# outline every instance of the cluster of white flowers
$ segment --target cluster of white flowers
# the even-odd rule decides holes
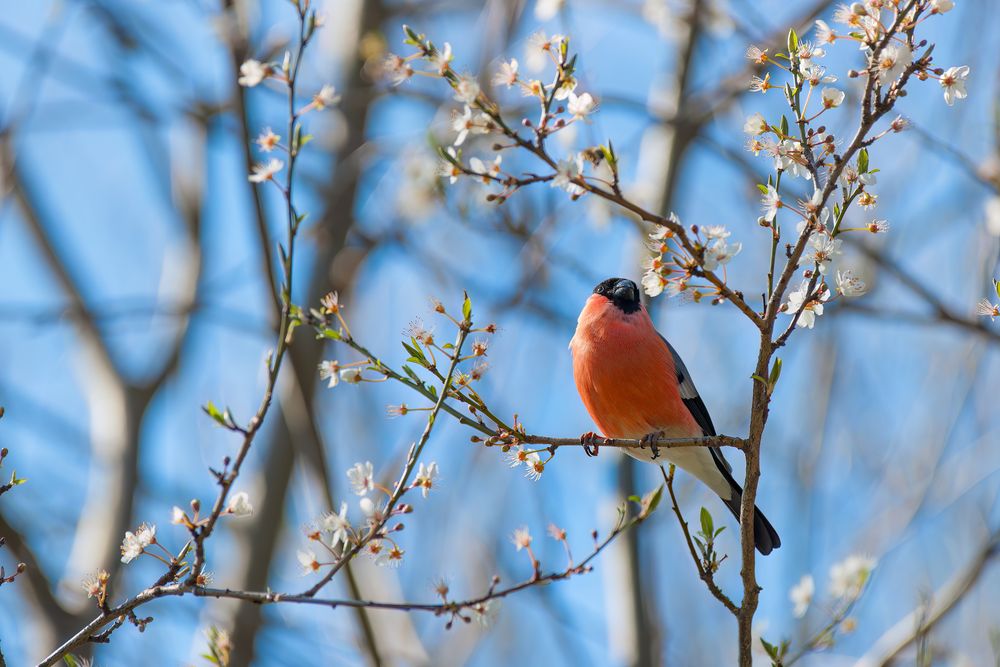
[[[450,42],[439,47],[404,26],[408,43],[419,50],[407,57],[391,54],[384,61],[383,70],[395,85],[406,80],[416,72],[413,68],[414,61],[423,60],[428,67],[419,73],[446,79],[453,89],[455,100],[462,103],[462,108],[453,112],[451,126],[456,135],[451,145],[442,149],[438,175],[455,184],[462,175],[477,177],[485,183],[502,185],[503,193],[488,195],[488,201],[503,202],[511,190],[516,189],[515,180],[501,170],[502,159],[498,154],[490,160],[474,156],[466,163],[459,149],[472,137],[503,132],[500,107],[482,89],[475,77],[457,72],[452,67],[454,56]],[[552,135],[586,119],[599,108],[597,99],[590,93],[577,91],[578,81],[573,72],[572,59],[567,58],[568,39],[563,35],[549,35],[542,30],[528,37],[524,61],[527,70],[534,72],[551,62],[557,69],[558,75],[554,83],[548,84],[523,73],[520,61],[514,58],[500,62],[492,78],[493,86],[509,89],[516,88],[526,97],[535,98],[543,110],[541,123],[535,128],[527,118],[522,122],[542,136]],[[553,187],[561,187],[575,198],[585,193],[580,185],[586,160],[583,153],[576,153],[559,162],[555,173],[548,179]],[[552,16],[561,0],[543,0],[540,11],[543,16]]]
[[[506,455],[507,461],[511,468],[516,468],[522,465],[526,468],[526,476],[530,479],[537,481],[543,475],[547,461],[543,461],[538,452],[530,451],[521,446],[517,446],[509,449]]]
[[[362,369],[356,365],[352,365],[344,367],[336,360],[324,360],[318,365],[320,378],[323,380],[327,380],[329,389],[337,386],[340,382],[344,382],[348,384],[357,384],[363,381],[363,376]]]
[[[873,570],[877,565],[877,561],[872,557],[854,554],[833,565],[830,570],[828,589],[830,595],[839,606],[837,613],[843,616],[851,605],[861,596]],[[815,594],[815,583],[813,577],[807,574],[803,576],[797,584],[790,589],[789,598],[793,605],[793,615],[797,618],[804,617],[812,602]]]
[[[270,79],[288,84],[291,67],[291,53],[286,50],[282,64],[263,63],[255,59],[249,59],[241,64],[238,85],[248,88],[253,88]],[[296,112],[299,116],[313,110],[322,110],[335,106],[341,99],[334,86],[324,83],[317,92],[311,96],[311,101]],[[285,164],[281,159],[272,158],[265,162],[254,164],[247,179],[254,183],[262,183],[274,180],[276,175],[284,168]],[[258,137],[255,142],[262,152],[267,153],[280,149],[288,153],[290,147],[280,145],[280,137],[268,127]],[[323,25],[323,19],[317,13],[314,17],[314,27]],[[291,147],[293,158],[298,147]]]
[[[696,289],[690,289],[690,272],[691,262],[676,261],[675,252],[668,243],[673,234],[668,227],[659,227],[649,235],[648,247],[653,254],[642,263],[645,270],[641,283],[647,296],[656,297],[665,291],[671,296],[688,292],[697,300],[701,293]],[[695,236],[702,253],[701,266],[707,271],[715,271],[726,264],[742,250],[742,243],[730,241],[731,232],[721,225],[707,225],[697,229]],[[679,225],[680,221],[675,214],[671,213],[669,218],[672,223]]]
[[[378,565],[394,567],[401,563],[405,552],[388,536],[388,532],[380,528],[391,514],[404,514],[412,510],[408,505],[401,505],[392,511],[383,500],[376,500],[368,495],[376,490],[388,496],[390,492],[376,483],[373,462],[366,461],[356,463],[345,472],[353,493],[359,496],[358,506],[364,519],[356,531],[348,517],[349,505],[342,501],[339,512],[326,513],[305,527],[306,537],[324,548],[335,561],[341,557],[342,550],[356,545]],[[437,462],[420,463],[414,482],[407,488],[412,489],[420,488],[424,498],[435,486],[439,478]],[[307,548],[298,551],[297,557],[305,575],[316,572],[329,563],[320,560],[315,551]]]
[[[135,532],[127,531],[124,538],[120,549],[122,554],[121,563],[129,563],[143,553],[145,549],[155,543],[156,526],[144,523],[137,528]]]

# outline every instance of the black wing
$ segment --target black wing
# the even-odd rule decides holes
[[[713,436],[717,434],[708,411],[682,359],[670,343],[661,334],[661,338],[667,346],[672,356],[682,399],[685,405],[706,436]],[[731,478],[730,474],[732,467],[724,457],[720,448],[711,446],[710,451],[716,464],[723,472],[727,478]]]

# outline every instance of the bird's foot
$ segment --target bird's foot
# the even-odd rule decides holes
[[[602,438],[592,431],[583,434],[580,438],[580,442],[584,449],[585,454],[589,457],[597,457],[599,450],[599,444],[597,441],[607,442],[607,438]]]
[[[654,431],[643,436],[640,440],[640,448],[650,447],[652,457],[653,461],[659,457],[659,449],[655,443],[655,441],[661,438],[666,434],[662,431]]]

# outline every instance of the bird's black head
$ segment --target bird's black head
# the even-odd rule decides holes
[[[621,278],[610,278],[601,282],[595,287],[594,292],[607,298],[618,308],[625,313],[632,313],[640,309],[639,291],[637,286],[632,280]]]

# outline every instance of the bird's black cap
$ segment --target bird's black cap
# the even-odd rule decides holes
[[[609,278],[598,284],[594,289],[594,293],[606,297],[618,308],[627,314],[635,312],[640,309],[639,291],[637,285],[632,280],[621,278]]]

